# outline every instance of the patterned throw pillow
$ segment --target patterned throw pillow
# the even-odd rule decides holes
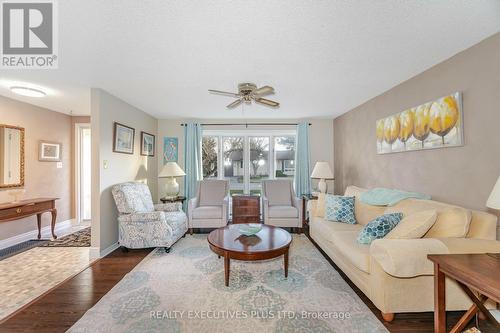
[[[356,224],[355,213],[354,206],[355,208],[355,197],[348,197],[332,195],[328,194],[325,199],[325,219],[331,221],[346,223],[351,224]]]
[[[386,235],[400,222],[403,217],[403,213],[390,213],[378,217],[371,221],[362,229],[357,238],[358,242],[362,244],[371,244],[372,241],[376,239],[382,238]]]

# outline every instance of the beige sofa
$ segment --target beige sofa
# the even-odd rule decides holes
[[[355,197],[355,214],[358,224],[353,225],[324,220],[324,207],[318,207],[318,200],[310,203],[310,236],[363,293],[370,299],[381,312],[385,320],[392,321],[395,313],[434,311],[433,288],[433,264],[425,257],[429,254],[462,253],[500,253],[500,242],[496,240],[497,216],[479,211],[471,211],[471,222],[465,238],[438,238],[400,239],[377,239],[370,245],[359,244],[356,238],[363,226],[376,217],[387,211],[394,212],[402,212],[405,216],[423,210],[436,209],[438,213],[455,206],[429,200],[406,199],[391,207],[370,206],[361,202],[358,196],[367,189],[349,186],[343,195]],[[447,310],[467,310],[472,303],[454,281],[446,280],[446,302]],[[489,307],[496,306],[490,302]]]

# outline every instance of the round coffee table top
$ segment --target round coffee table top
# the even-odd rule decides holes
[[[262,225],[262,229],[256,234],[252,236],[244,236],[239,231],[239,227],[242,224],[233,224],[217,229],[211,232],[208,237],[208,241],[210,245],[224,251],[248,254],[255,253],[260,253],[273,251],[285,248],[289,246],[292,240],[291,235],[285,230],[277,227],[266,225]]]

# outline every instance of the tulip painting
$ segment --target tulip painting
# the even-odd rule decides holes
[[[446,147],[463,146],[463,115],[461,99],[461,93],[457,92],[403,111],[397,114],[380,119],[376,121],[377,152],[380,154]]]

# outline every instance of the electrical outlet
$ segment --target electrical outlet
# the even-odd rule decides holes
[[[63,163],[61,162],[57,162],[56,167],[56,168],[61,169],[63,167]]]

